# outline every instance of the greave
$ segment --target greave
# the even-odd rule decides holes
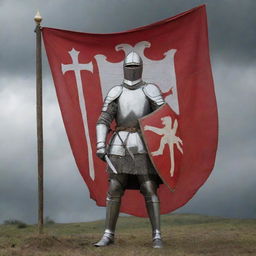
[[[105,231],[111,232],[113,235],[115,232],[115,231],[117,220],[119,215],[120,205],[120,197],[107,197],[107,203],[106,214],[105,227]]]
[[[160,204],[157,197],[155,198],[154,196],[153,198],[149,197],[151,198],[146,198],[146,205],[148,213],[152,227],[152,234],[153,248],[163,248],[163,245],[161,237],[160,226]],[[156,199],[158,200],[153,200]]]
[[[114,197],[116,198],[110,197],[112,198],[107,197],[106,217],[105,224],[105,230],[103,235],[99,242],[95,243],[94,246],[99,247],[107,246],[113,243],[114,243],[114,236],[117,219],[119,214],[120,204],[120,197]]]
[[[160,228],[160,204],[158,200],[152,200],[152,197],[146,197],[146,204],[147,210],[150,220],[152,228],[152,234],[153,240],[157,238],[161,239]]]

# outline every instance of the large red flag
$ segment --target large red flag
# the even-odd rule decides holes
[[[96,157],[96,134],[95,127],[97,119],[100,114],[103,100],[108,90],[115,85],[121,84],[123,79],[122,64],[126,54],[133,50],[139,53],[143,60],[144,65],[143,76],[144,81],[156,83],[161,89],[178,122],[179,136],[183,143],[182,147],[183,153],[179,155],[179,178],[175,183],[175,191],[171,192],[166,185],[160,185],[158,192],[161,202],[161,213],[168,213],[185,204],[196,192],[208,177],[213,168],[216,154],[218,129],[216,101],[214,91],[209,55],[206,13],[205,6],[200,6],[176,16],[156,23],[124,32],[108,34],[101,34],[81,33],[50,28],[43,28],[43,38],[67,134],[78,168],[90,192],[90,196],[100,206],[105,206],[105,200],[107,188],[106,164]],[[137,190],[127,190],[122,201],[121,211],[137,216],[147,216],[143,198]]]

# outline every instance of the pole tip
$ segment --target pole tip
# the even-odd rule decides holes
[[[34,20],[39,26],[42,20],[42,18],[38,10],[34,18]]]

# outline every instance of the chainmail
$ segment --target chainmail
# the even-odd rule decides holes
[[[142,175],[151,174],[155,175],[157,174],[148,156],[148,154],[135,154],[134,156],[134,160],[132,159],[130,155],[121,156],[111,155],[109,157],[112,163],[115,167],[118,173],[123,173],[137,175]],[[110,167],[108,167],[107,170],[110,174],[112,171]]]

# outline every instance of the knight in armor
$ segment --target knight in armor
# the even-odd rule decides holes
[[[135,52],[130,52],[126,57],[123,64],[124,76],[123,84],[115,86],[110,90],[105,98],[101,114],[96,125],[97,139],[97,156],[104,160],[107,155],[115,170],[109,166],[107,170],[109,174],[109,187],[107,195],[105,230],[103,236],[100,241],[93,245],[99,247],[106,246],[114,242],[115,229],[121,202],[121,197],[123,196],[125,189],[139,189],[144,196],[147,210],[150,220],[152,228],[153,248],[163,248],[160,230],[160,204],[157,192],[157,188],[162,181],[155,170],[149,158],[141,133],[138,119],[152,112],[165,103],[160,90],[156,85],[144,82],[142,78],[143,65],[141,57]],[[110,125],[114,119],[116,123],[116,127],[108,145],[106,145],[106,139],[110,129]]]

